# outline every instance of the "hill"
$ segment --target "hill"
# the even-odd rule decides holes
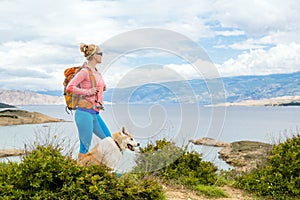
[[[300,70],[299,72],[287,74],[277,74],[261,76],[245,76],[229,77],[212,80],[195,79],[193,80],[168,82],[162,83],[153,83],[132,87],[111,89],[104,93],[104,100],[115,103],[170,103],[199,103],[204,105],[208,105],[217,103],[226,102],[230,103],[248,100],[258,100],[289,96],[300,96]]]
[[[55,96],[40,94],[33,92],[29,91],[11,90],[0,90],[0,102],[5,103],[3,104],[18,105],[48,105],[55,104],[59,105],[60,104],[64,104],[64,98],[63,96],[57,97],[59,96]]]
[[[178,81],[159,83],[152,83],[123,88],[109,88],[104,94],[104,101],[115,103],[135,103],[142,104],[165,103],[198,103],[204,105],[212,105],[223,103],[237,103],[247,101],[246,104],[262,105],[269,104],[267,99],[272,99],[271,104],[278,105],[277,100],[282,101],[282,105],[298,105],[300,102],[292,102],[288,100],[300,95],[300,71],[295,73],[285,74],[276,74],[261,76],[245,76],[227,77],[209,80],[197,79],[182,81]],[[0,102],[15,105],[28,105],[64,104],[64,100],[62,95],[63,91],[39,91],[35,92],[12,90],[0,90]],[[257,102],[263,100],[264,102]]]

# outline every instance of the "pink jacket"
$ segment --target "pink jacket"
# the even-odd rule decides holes
[[[103,92],[105,89],[105,84],[103,79],[101,75],[97,70],[91,69],[95,78],[96,81],[95,86],[98,90],[99,91],[96,95],[92,95],[92,88],[91,90],[92,84],[89,75],[88,69],[82,68],[76,75],[68,84],[66,88],[67,92],[72,92],[76,94],[79,94],[83,96],[86,96],[85,99],[92,103],[96,106],[100,106],[94,101],[96,100],[99,102],[103,103]],[[94,109],[99,112],[100,108]]]

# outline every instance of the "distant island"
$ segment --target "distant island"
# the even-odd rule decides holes
[[[0,103],[0,108],[15,108],[15,106],[9,105],[4,103]]]
[[[226,103],[218,104],[213,106],[300,106],[300,96],[281,96],[283,97],[278,97],[266,99],[252,100],[246,100],[238,102]]]
[[[50,117],[46,115],[36,112],[31,112],[23,110],[7,109],[0,111],[0,126],[18,125],[21,124],[36,124],[40,123],[57,122],[61,122],[65,120]]]

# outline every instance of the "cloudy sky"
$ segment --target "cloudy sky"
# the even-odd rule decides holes
[[[189,0],[182,1],[158,0],[34,0],[0,0],[0,89],[39,90],[62,90],[63,70],[68,66],[79,65],[85,60],[79,50],[80,42],[88,43],[105,44],[117,37],[117,48],[134,44],[140,37],[133,38],[119,37],[131,31],[147,28],[168,30],[185,37],[199,45],[211,60],[221,77],[243,75],[261,75],[277,73],[288,73],[300,71],[300,1],[296,0]],[[169,36],[156,34],[146,34],[148,43],[144,48],[137,49],[127,48],[133,51],[120,54],[102,73],[108,87],[118,87],[126,80],[128,85],[141,84],[143,79],[150,81],[168,81],[177,80],[179,76],[184,79],[199,78],[199,74],[193,69],[193,64],[180,55],[180,50],[172,52],[157,48],[159,43],[168,42]],[[103,60],[107,58],[105,48],[103,48],[104,53]],[[153,43],[153,48],[148,47]],[[147,79],[147,75],[153,78]],[[103,66],[99,65],[100,71]]]

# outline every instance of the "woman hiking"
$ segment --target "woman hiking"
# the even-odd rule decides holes
[[[80,147],[78,157],[79,161],[83,155],[87,153],[91,144],[92,137],[93,133],[97,136],[102,139],[106,137],[112,137],[110,131],[101,117],[99,113],[102,108],[103,96],[103,92],[107,89],[103,79],[101,75],[97,70],[96,65],[101,63],[102,57],[102,53],[100,47],[94,44],[87,45],[83,43],[80,45],[80,49],[87,61],[83,66],[83,67],[68,84],[66,88],[67,92],[72,92],[72,93],[81,95],[75,114],[75,121],[77,128],[79,136],[80,143]]]

